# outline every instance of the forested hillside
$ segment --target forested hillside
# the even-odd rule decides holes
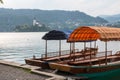
[[[12,31],[16,28],[16,26],[22,25],[20,26],[25,25],[29,25],[31,26],[33,22],[33,20],[35,17],[37,21],[38,19],[38,21],[51,29],[61,29],[59,30],[73,29],[79,26],[84,25],[96,25],[107,23],[107,21],[102,18],[98,17],[93,17],[86,14],[82,12],[76,11],[71,11],[55,10],[46,10],[30,9],[8,9],[0,8],[0,31],[5,31],[3,32]]]
[[[120,21],[120,14],[116,14],[118,15],[103,15],[99,16],[110,22],[115,22]]]

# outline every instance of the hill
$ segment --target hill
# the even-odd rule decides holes
[[[5,31],[3,32],[11,31],[15,31],[13,30],[17,27],[15,26],[22,25],[32,25],[34,17],[35,18],[41,23],[44,24],[51,29],[56,29],[63,30],[70,29],[74,29],[79,26],[84,25],[90,25],[103,24],[108,22],[104,19],[100,17],[93,17],[86,14],[82,12],[76,11],[72,11],[56,10],[47,10],[31,9],[8,9],[0,8],[0,31]]]
[[[103,15],[99,16],[110,22],[115,22],[120,21],[120,14],[116,14],[118,15]]]

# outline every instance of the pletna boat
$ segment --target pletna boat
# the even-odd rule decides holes
[[[112,50],[108,51],[108,45],[107,47],[108,41],[120,41],[120,28],[107,27],[93,26],[81,26],[83,27],[79,27],[72,32],[67,40],[68,43],[82,42],[84,43],[89,42],[91,48],[91,43],[98,40],[98,39],[103,42],[105,43],[105,47],[104,51],[95,53],[98,54],[103,54],[101,55],[92,57],[91,53],[93,52],[90,49],[89,52],[89,57],[83,54],[83,58],[79,57],[72,57],[68,60],[64,61],[54,62],[49,63],[49,67],[52,69],[54,69],[60,71],[71,73],[75,75],[80,76],[91,78],[93,80],[97,78],[97,80],[100,79],[108,79],[106,80],[116,77],[117,80],[118,75],[119,77],[120,71],[120,51],[116,51],[116,53],[112,53]],[[73,54],[74,54],[75,56],[76,52],[73,52],[70,56]],[[99,50],[99,45],[98,48]],[[117,45],[116,46],[117,48]]]
[[[61,50],[61,40],[65,40],[67,39],[69,35],[68,35],[61,31],[53,30],[49,32],[44,35],[42,39],[46,40],[45,41],[45,54],[41,54],[41,58],[35,58],[33,55],[33,58],[27,59],[25,59],[26,64],[32,65],[35,66],[40,66],[42,68],[50,68],[49,65],[50,62],[59,62],[64,61],[62,62],[67,61],[68,61],[73,58],[75,57],[81,59],[84,57],[84,58],[87,57],[85,58],[89,57],[90,54],[92,57],[95,57],[96,53],[97,53],[98,49],[97,47],[91,48],[93,47],[86,47],[85,45],[84,49],[80,50],[74,48],[74,43],[70,43],[70,50]],[[48,40],[59,40],[59,51],[57,52],[48,52],[47,49],[48,48],[47,44]],[[89,53],[91,50],[91,54]]]

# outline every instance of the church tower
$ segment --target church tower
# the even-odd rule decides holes
[[[35,26],[37,21],[36,22],[36,18],[34,18],[33,21],[33,26]]]

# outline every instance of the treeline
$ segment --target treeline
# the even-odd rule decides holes
[[[28,25],[19,25],[14,28],[13,31],[18,32],[43,32],[52,30],[48,27],[47,27],[43,24],[42,26],[38,26],[37,24],[36,26],[30,25],[32,26]]]

